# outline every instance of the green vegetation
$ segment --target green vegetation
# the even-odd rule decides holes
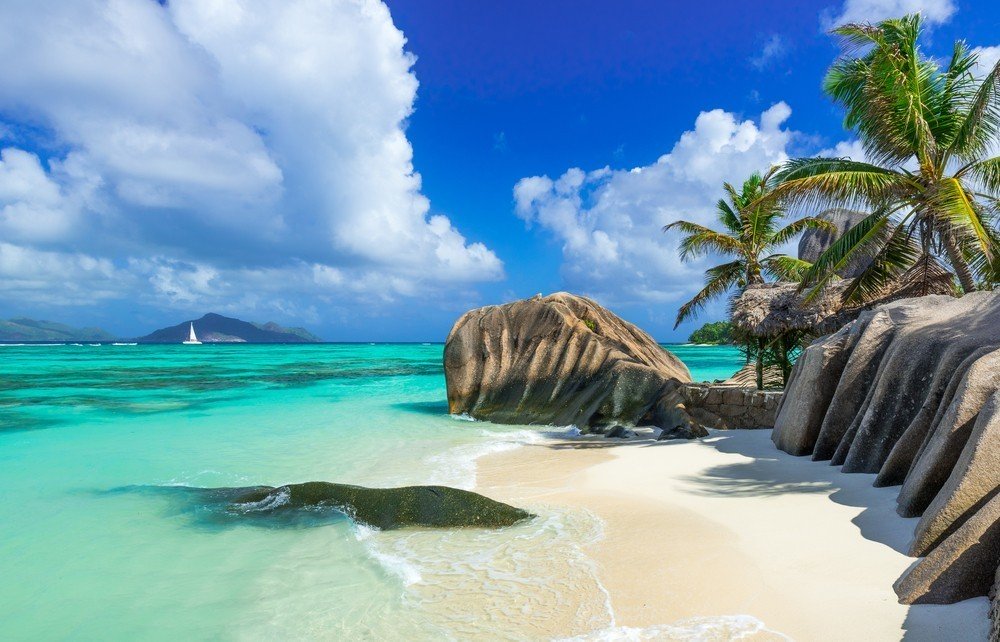
[[[992,288],[1000,279],[1000,236],[995,226],[1000,207],[1000,157],[985,157],[1000,144],[1000,63],[977,77],[977,55],[958,41],[946,67],[922,54],[917,44],[921,31],[921,16],[912,15],[875,24],[847,24],[833,31],[845,41],[845,53],[830,69],[823,84],[831,97],[846,109],[845,127],[857,135],[870,162],[837,158],[804,158],[789,160],[776,175],[774,190],[765,198],[790,204],[839,203],[864,206],[872,213],[836,241],[804,275],[804,283],[813,285],[812,298],[854,254],[874,257],[868,268],[854,280],[844,294],[844,303],[860,303],[878,296],[898,275],[929,257],[940,257],[951,265],[965,293],[981,287]]]
[[[726,344],[733,343],[732,332],[732,324],[728,321],[708,322],[690,335],[689,342],[700,344]]]
[[[805,217],[780,228],[776,225],[785,214],[777,199],[769,198],[771,172],[765,175],[755,173],[745,180],[739,192],[729,183],[723,184],[730,201],[719,199],[716,208],[717,219],[726,232],[720,232],[695,223],[681,220],[664,226],[665,232],[676,228],[685,234],[680,244],[681,258],[686,261],[712,254],[720,254],[734,260],[708,269],[705,274],[706,286],[679,309],[674,328],[688,317],[692,317],[711,300],[737,288],[742,289],[751,284],[764,283],[766,277],[796,281],[811,264],[783,254],[770,254],[773,250],[809,227],[835,231],[834,225],[818,217]]]
[[[593,332],[596,332],[596,325],[594,321],[589,319],[583,319],[583,323]]]

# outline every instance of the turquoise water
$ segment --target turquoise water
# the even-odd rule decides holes
[[[729,345],[714,346],[691,344],[665,344],[664,347],[672,352],[682,360],[688,367],[694,381],[707,381],[724,380],[730,377],[745,364],[745,358],[737,347]]]
[[[502,531],[372,531],[339,518],[316,523],[209,521],[179,487],[243,486],[321,480],[380,486],[427,483],[474,487],[476,457],[539,438],[534,430],[465,421],[447,415],[440,345],[301,345],[67,346],[0,346],[0,639],[251,639],[487,637],[500,626],[523,638],[543,629],[547,613],[572,606],[577,612],[568,632],[588,632],[614,622],[580,544],[600,537],[600,525],[592,515],[561,513],[531,505],[539,519]],[[696,378],[715,378],[718,368],[730,369],[731,355],[714,348],[682,348]],[[549,577],[565,578],[560,586],[550,586]]]

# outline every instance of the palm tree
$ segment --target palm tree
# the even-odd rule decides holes
[[[846,110],[845,127],[857,134],[869,162],[840,158],[806,158],[790,160],[776,173],[774,191],[764,199],[779,199],[788,205],[827,202],[864,206],[872,213],[836,241],[804,275],[803,284],[815,283],[811,298],[855,255],[871,257],[871,263],[845,290],[844,303],[858,303],[877,297],[902,272],[935,255],[950,263],[965,293],[997,282],[1000,274],[1000,242],[995,223],[1000,207],[1000,157],[988,157],[1000,148],[1000,63],[977,79],[977,56],[959,41],[946,67],[922,55],[917,44],[921,31],[921,16],[912,15],[875,24],[847,24],[833,31],[845,40],[845,52],[828,71],[823,87]]]
[[[685,261],[711,254],[733,257],[732,261],[707,269],[705,287],[679,309],[674,328],[687,318],[694,316],[710,300],[720,296],[735,288],[741,290],[752,284],[764,283],[767,276],[777,280],[798,281],[811,264],[793,257],[771,252],[807,228],[813,228],[836,232],[836,227],[827,220],[815,217],[801,218],[779,229],[776,225],[785,214],[777,201],[768,198],[774,167],[764,175],[755,173],[745,180],[739,192],[729,183],[723,184],[730,201],[721,198],[716,205],[717,218],[726,231],[720,232],[692,222],[677,221],[664,227],[664,232],[676,228],[685,233],[680,245],[681,259]],[[763,389],[764,353],[768,346],[764,339],[745,340],[748,363],[753,353],[756,363],[757,388]],[[788,348],[783,337],[778,337],[781,343],[779,360],[787,367]]]
[[[705,287],[679,309],[674,328],[689,317],[694,317],[709,301],[737,288],[741,290],[752,284],[764,283],[767,276],[777,280],[797,281],[812,264],[783,254],[769,253],[807,228],[815,228],[835,232],[836,228],[827,220],[815,217],[804,217],[778,229],[777,224],[784,215],[784,211],[775,200],[767,198],[774,169],[763,175],[755,173],[745,180],[739,192],[729,183],[723,184],[730,201],[721,198],[716,205],[717,219],[726,231],[720,232],[698,224],[681,220],[664,226],[664,233],[675,228],[686,234],[680,243],[681,259],[686,261],[711,254],[733,257],[732,261],[707,269]]]

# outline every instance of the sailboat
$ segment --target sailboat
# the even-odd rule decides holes
[[[189,326],[189,335],[188,340],[181,342],[185,345],[200,345],[203,343],[197,339],[192,321]]]

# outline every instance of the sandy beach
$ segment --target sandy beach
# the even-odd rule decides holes
[[[604,521],[604,538],[586,548],[610,597],[618,633],[671,640],[671,626],[709,617],[751,617],[763,623],[743,640],[986,640],[988,622],[986,597],[946,606],[906,606],[898,603],[891,584],[915,561],[904,554],[916,521],[895,514],[896,488],[872,488],[873,475],[844,474],[827,463],[789,456],[772,446],[769,430],[715,431],[706,439],[688,442],[586,438],[549,440],[483,458],[479,463],[478,490],[500,500],[515,503],[589,509]]]

